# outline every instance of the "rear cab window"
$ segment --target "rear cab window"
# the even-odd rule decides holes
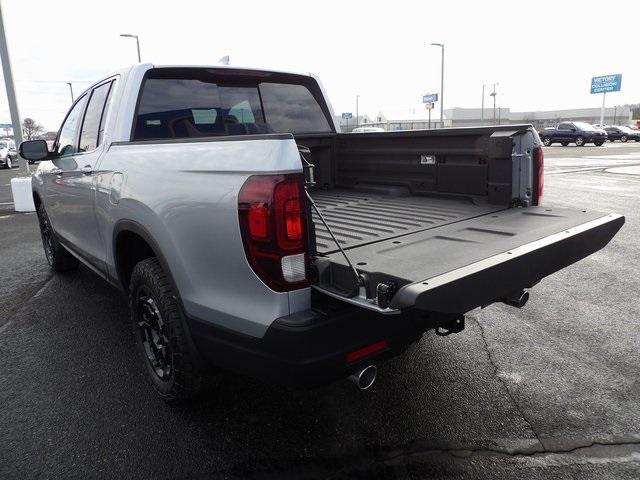
[[[104,131],[104,120],[108,107],[113,81],[109,81],[93,89],[85,114],[81,131],[79,152],[88,152],[93,150],[99,146],[102,140],[102,136]]]
[[[334,131],[329,119],[328,109],[317,84],[313,78],[301,75],[256,72],[240,70],[236,71],[201,68],[157,68],[149,71],[142,85],[133,127],[132,140],[170,139],[278,133],[306,134],[313,133],[330,133]]]

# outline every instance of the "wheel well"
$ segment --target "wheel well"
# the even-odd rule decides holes
[[[115,243],[115,261],[117,273],[121,283],[126,290],[128,291],[131,275],[136,264],[144,259],[157,256],[152,248],[141,236],[134,232],[130,231],[122,231],[118,233]]]

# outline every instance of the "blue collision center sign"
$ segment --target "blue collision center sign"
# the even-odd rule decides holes
[[[591,94],[592,94],[621,91],[621,86],[622,74],[614,74],[612,75],[603,76],[597,77],[593,77],[591,81]]]
[[[346,113],[342,113],[342,119],[346,119],[347,120],[352,118],[352,113],[350,112],[344,112]]]
[[[427,94],[423,95],[422,99],[423,103],[430,103],[437,102],[438,100],[438,94],[436,93],[432,93],[434,94]]]

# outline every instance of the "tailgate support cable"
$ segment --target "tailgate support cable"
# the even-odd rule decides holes
[[[343,249],[334,235],[331,229],[325,220],[323,216],[312,198],[305,187],[305,193],[312,206],[333,240],[356,278],[358,287],[363,284],[363,280],[357,270],[352,263]]]
[[[305,193],[307,198],[328,232],[356,278],[356,282],[359,287],[363,285],[364,283],[363,279],[356,269],[339,243],[331,229],[308,191],[308,186],[315,186],[314,171],[315,165],[307,160],[304,155],[304,153],[310,154],[310,148],[298,144],[298,150],[303,166],[305,181]]]

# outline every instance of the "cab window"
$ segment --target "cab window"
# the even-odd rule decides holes
[[[102,131],[104,127],[102,120],[107,110],[106,106],[108,102],[109,93],[113,82],[109,82],[96,87],[93,91],[87,107],[82,127],[80,138],[80,152],[87,152],[95,149],[100,144]]]
[[[77,101],[68,114],[60,130],[56,148],[57,154],[61,156],[74,154],[78,151],[77,144],[77,134],[82,115],[87,98],[86,94]]]

